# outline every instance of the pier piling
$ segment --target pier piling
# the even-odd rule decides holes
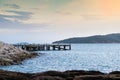
[[[14,46],[20,48],[24,50],[31,51],[58,51],[67,50],[71,50],[71,45],[69,44],[29,44],[25,45],[21,44],[14,44]]]

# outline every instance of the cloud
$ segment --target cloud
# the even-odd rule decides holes
[[[5,6],[16,9],[20,9],[20,6],[15,4],[4,4],[4,6]]]
[[[43,28],[47,27],[49,24],[41,23],[43,24],[25,24],[21,22],[8,20],[1,15],[0,16],[0,31],[1,29],[6,31],[7,30],[12,31],[10,30],[15,31],[15,30],[20,31],[33,31],[38,30],[38,31],[42,29]],[[2,17],[1,18],[1,16],[2,16]]]
[[[18,11],[6,10],[6,12],[14,13],[18,15],[3,15],[4,17],[11,18],[18,20],[26,20],[30,18],[33,13],[32,12],[28,12]]]
[[[13,13],[17,15],[8,15],[0,14],[0,28],[7,28],[11,29],[9,28],[13,29],[16,28],[21,29],[26,26],[27,29],[30,25],[32,29],[33,25],[32,23],[32,25],[28,24],[24,24],[23,21],[28,20],[30,18],[31,18],[32,13],[31,12],[27,12],[23,11],[25,12],[21,11],[16,11],[8,10],[5,12]],[[35,25],[35,27],[40,27],[37,25]],[[22,26],[23,26],[23,27],[22,28]]]
[[[25,24],[17,22],[10,22],[6,24],[1,23],[3,24],[0,25],[0,29],[8,30],[11,31],[11,30],[24,31],[28,32],[31,31],[35,31],[35,30],[39,31],[43,28],[47,27],[49,25],[45,24]]]
[[[0,23],[5,23],[9,22],[9,20],[5,19],[3,15],[0,14]]]
[[[6,15],[2,14],[0,14],[0,29],[7,31],[6,30],[6,29],[9,30],[7,29],[11,30],[15,30],[13,31],[17,30],[21,30],[19,31],[23,30],[21,31],[29,30],[33,31],[37,29],[38,30],[45,27],[49,25],[50,24],[45,23],[33,24],[26,24],[22,22],[29,19],[30,19],[32,14],[34,14],[32,12],[18,11],[10,10],[6,10],[6,12],[11,13],[17,14],[15,15],[4,14]]]
[[[65,15],[72,15],[72,13],[71,12],[63,11],[56,11],[56,14]]]

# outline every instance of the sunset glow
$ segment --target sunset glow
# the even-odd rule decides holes
[[[26,41],[31,42],[45,42],[43,43],[51,42],[53,41],[71,37],[87,36],[97,34],[120,33],[120,0],[0,0],[0,36],[2,36],[2,39],[8,42],[7,38],[14,42]],[[14,39],[13,41],[13,37],[17,37],[17,39]],[[31,39],[34,38],[34,40]]]

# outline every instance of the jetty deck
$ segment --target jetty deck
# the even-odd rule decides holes
[[[24,50],[31,51],[58,51],[67,50],[71,50],[71,45],[69,44],[14,44],[14,46],[20,48]]]

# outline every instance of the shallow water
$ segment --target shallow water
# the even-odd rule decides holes
[[[40,56],[25,61],[21,64],[20,65],[4,66],[0,66],[0,69],[4,69],[5,70],[21,72],[28,73],[33,73],[46,71],[51,70],[65,71],[66,70],[95,70],[108,73],[108,72],[115,71],[120,71],[120,44],[72,44],[72,50],[70,51],[42,51],[38,52],[43,54],[40,54]]]

